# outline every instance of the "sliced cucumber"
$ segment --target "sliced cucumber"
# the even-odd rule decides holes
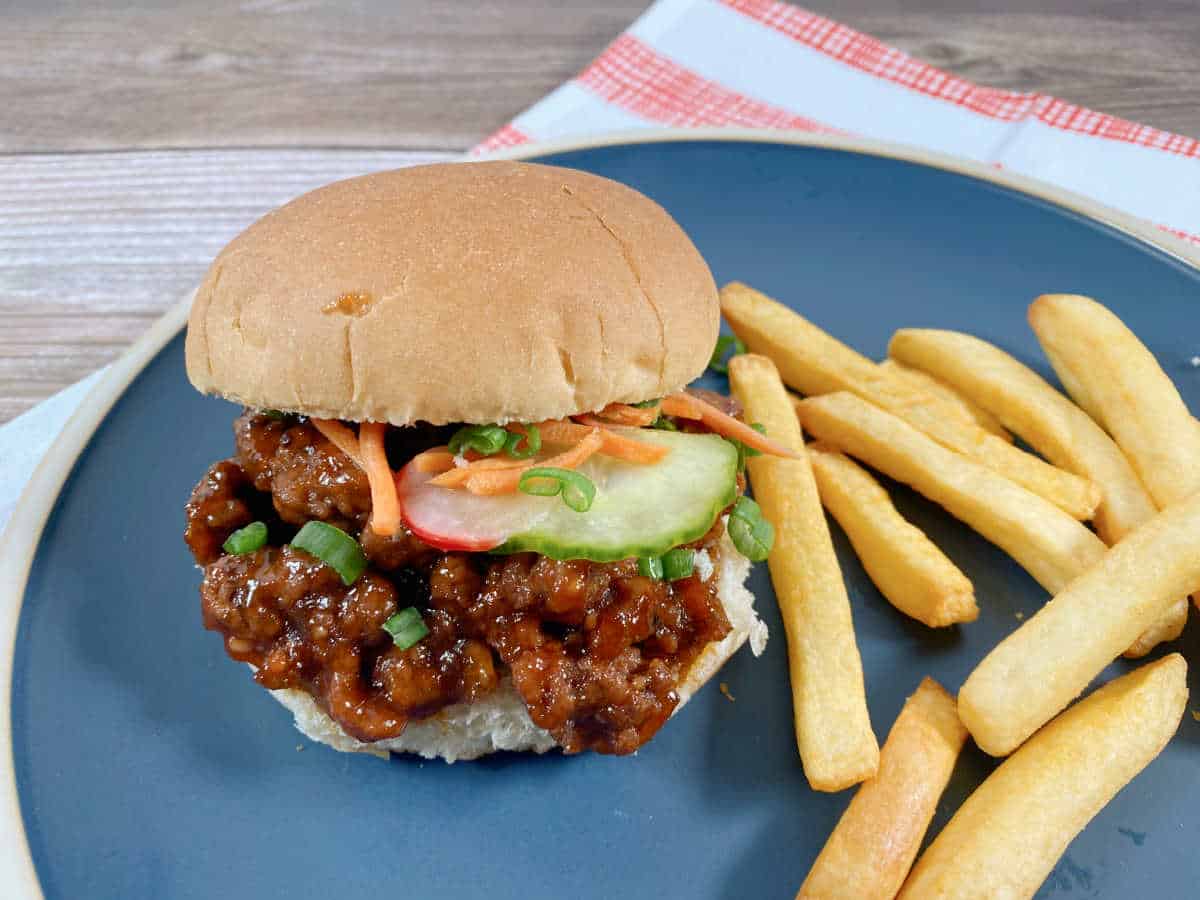
[[[624,428],[621,432],[637,440],[669,447],[671,452],[658,464],[640,465],[595,455],[578,469],[595,483],[598,492],[588,512],[574,512],[558,498],[518,494],[495,497],[483,497],[428,485],[430,476],[404,471],[399,478],[403,516],[416,535],[444,549],[490,550],[495,553],[534,552],[557,559],[587,559],[599,562],[661,555],[673,547],[701,538],[736,496],[737,449],[721,437]]]

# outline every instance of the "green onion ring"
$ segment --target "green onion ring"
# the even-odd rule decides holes
[[[525,459],[533,457],[541,450],[542,443],[539,429],[535,424],[515,427],[523,428],[525,433],[511,433],[506,440],[505,449],[509,456],[516,459]],[[524,441],[524,449],[520,448]]]
[[[674,432],[679,430],[673,421],[665,416],[661,415],[651,424],[651,428]]]
[[[594,483],[581,473],[567,469],[555,467],[536,467],[526,471],[521,475],[518,485],[519,491],[536,496],[551,496],[560,495],[567,506],[578,513],[586,512],[594,501],[596,490]]]
[[[499,425],[491,425],[469,425],[461,427],[449,440],[448,449],[455,456],[467,451],[473,451],[486,456],[493,455],[505,448],[510,433]]]
[[[727,374],[728,368],[724,360],[726,352],[732,347],[733,351],[730,356],[746,353],[746,346],[738,337],[731,335],[721,335],[717,341],[709,365],[710,369],[721,374]]]
[[[664,554],[661,558],[661,563],[664,579],[668,581],[674,581],[690,577],[694,570],[694,550],[685,548],[675,548]]]
[[[368,565],[362,549],[355,539],[340,529],[327,523],[314,520],[306,523],[292,540],[291,545],[314,556],[335,570],[345,585],[351,585],[359,578]]]
[[[730,442],[734,444],[738,452],[737,467],[737,471],[739,474],[745,471],[746,464],[746,460],[753,457],[761,456],[762,452],[735,439],[727,438]],[[764,425],[757,423],[751,423],[750,427],[764,435],[766,434],[766,429]]]
[[[730,537],[739,552],[753,562],[760,562],[766,559],[772,548],[775,534],[773,525],[762,516],[761,510],[757,503],[750,498],[744,496],[739,498],[730,514],[727,529]]]
[[[661,557],[640,557],[638,560],[638,571],[641,576],[658,580],[662,580],[664,575],[663,568],[663,562]]]
[[[226,553],[240,555],[254,552],[266,544],[268,537],[268,529],[265,523],[261,521],[255,521],[244,527],[233,532],[221,546]]]
[[[391,636],[394,644],[401,650],[409,649],[429,634],[429,629],[425,624],[419,611],[414,607],[409,607],[392,615],[383,625],[384,630]]]

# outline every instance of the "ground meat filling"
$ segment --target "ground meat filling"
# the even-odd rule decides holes
[[[634,559],[607,564],[554,560],[529,553],[509,556],[441,552],[406,531],[384,539],[365,528],[370,512],[369,486],[361,471],[304,420],[246,413],[235,422],[236,458],[215,463],[196,487],[187,506],[186,542],[205,571],[200,596],[205,627],[222,633],[229,656],[252,664],[263,687],[305,689],[352,737],[372,742],[399,735],[409,720],[431,716],[452,703],[475,701],[495,689],[506,670],[537,725],[549,730],[566,752],[631,753],[653,736],[678,705],[677,682],[703,648],[731,630],[717,595],[717,575],[702,583],[696,576],[670,583],[640,577]],[[332,523],[359,538],[371,566],[348,588],[331,568],[287,543],[301,524],[314,518]],[[396,647],[382,626],[392,614],[411,605],[420,610],[430,634],[407,651]],[[250,555],[224,555],[221,546],[232,532],[257,519],[267,522],[271,543]],[[443,434],[430,430],[388,438],[393,464],[445,439]],[[722,526],[718,524],[694,546],[714,557]]]

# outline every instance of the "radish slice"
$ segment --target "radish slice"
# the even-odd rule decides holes
[[[429,484],[434,476],[407,466],[396,476],[402,517],[412,532],[430,545],[444,550],[515,552],[531,551],[558,559],[582,558],[604,562],[636,556],[652,556],[704,536],[722,510],[735,500],[737,452],[733,445],[717,436],[628,429],[621,430],[633,439],[667,447],[671,451],[656,465],[635,464],[599,455],[591,457],[577,470],[595,483],[598,493],[588,512],[573,512],[560,498],[516,494],[485,496]]]
[[[530,521],[529,504],[522,501],[534,499],[522,494],[493,497],[475,495],[461,489],[449,489],[430,484],[436,473],[419,472],[411,465],[406,465],[396,476],[402,518],[413,533],[426,543],[441,550],[479,552],[488,551],[502,544],[514,531],[519,530]]]

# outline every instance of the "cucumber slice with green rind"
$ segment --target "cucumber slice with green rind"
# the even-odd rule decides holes
[[[596,454],[578,469],[594,482],[598,491],[590,509],[582,513],[572,510],[559,498],[516,494],[493,498],[424,485],[428,478],[405,472],[400,482],[405,519],[416,533],[438,545],[490,549],[492,553],[534,552],[556,559],[585,559],[603,563],[632,557],[661,555],[675,546],[699,539],[710,529],[720,513],[736,499],[737,448],[718,436],[622,428],[621,433],[634,439],[667,447],[671,451],[659,464],[639,465]]]

